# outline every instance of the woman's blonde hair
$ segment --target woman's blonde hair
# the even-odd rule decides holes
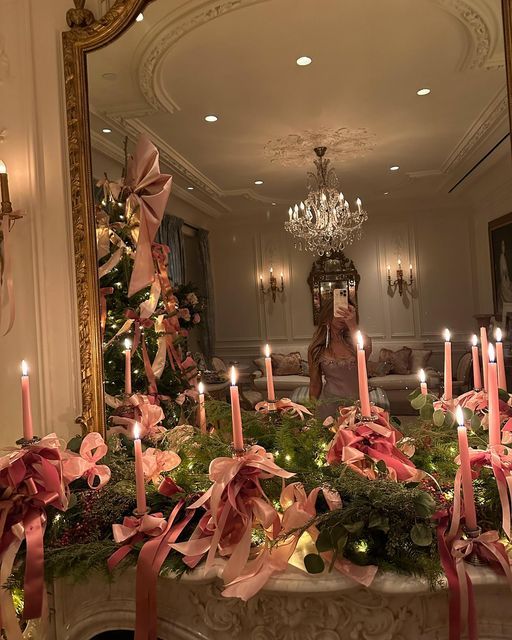
[[[327,340],[327,335],[330,330],[330,326],[334,316],[333,298],[331,297],[326,301],[322,303],[318,324],[308,350],[308,360],[310,365],[318,366],[324,351],[328,349]],[[355,348],[347,326],[342,332],[342,340],[350,350],[355,354]]]

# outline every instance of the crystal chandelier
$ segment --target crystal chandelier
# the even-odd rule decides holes
[[[285,229],[297,238],[296,247],[310,251],[319,255],[330,255],[334,252],[340,251],[361,237],[361,227],[368,217],[367,213],[362,208],[361,200],[357,197],[356,204],[356,210],[352,211],[348,202],[339,188],[339,182],[335,170],[329,166],[330,161],[324,157],[327,147],[318,147],[314,149],[317,157],[314,162],[316,167],[316,174],[309,171],[307,184],[308,194],[305,200],[289,210],[289,219],[285,224]]]

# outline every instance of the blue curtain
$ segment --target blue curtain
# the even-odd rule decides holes
[[[199,228],[198,233],[199,253],[202,279],[204,286],[205,308],[203,312],[203,323],[201,335],[201,350],[209,364],[214,353],[215,339],[215,316],[214,301],[213,280],[210,256],[209,239],[209,231]]]
[[[186,284],[185,249],[183,230],[183,219],[169,215],[164,215],[156,237],[157,242],[168,246],[170,250],[168,258],[168,271],[169,277],[173,285],[177,285]]]

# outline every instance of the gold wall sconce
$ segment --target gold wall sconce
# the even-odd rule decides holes
[[[259,282],[260,280],[260,290],[263,295],[271,294],[273,302],[276,302],[277,293],[281,293],[284,292],[284,276],[281,271],[280,278],[280,286],[278,287],[277,283],[277,279],[274,275],[273,271],[273,267],[270,267],[269,274],[269,284],[268,288],[265,288],[263,280],[263,275],[260,275]]]
[[[404,292],[407,288],[411,288],[414,282],[412,264],[409,264],[409,279],[407,280],[404,279],[404,273],[402,267],[401,259],[398,259],[398,264],[396,272],[396,279],[392,282],[391,275],[391,268],[389,264],[387,267],[387,273],[388,289],[393,290],[398,289],[399,295],[402,296]]]

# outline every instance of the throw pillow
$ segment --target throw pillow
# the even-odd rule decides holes
[[[381,349],[379,359],[382,362],[389,362],[392,366],[390,373],[405,375],[403,374],[409,374],[411,370],[411,366],[410,364],[412,349],[405,346],[396,351],[394,351],[385,348]]]
[[[411,355],[410,368],[412,372],[416,372],[420,370],[426,368],[432,354],[432,350],[420,349],[413,349]]]
[[[274,375],[278,376],[295,375],[302,375],[301,356],[299,352],[295,352],[287,354],[281,354],[277,353],[271,355]]]
[[[301,359],[301,374],[304,376],[310,376],[309,366],[309,362],[306,360]]]
[[[264,357],[260,357],[253,360],[253,363],[259,371],[260,371],[264,376],[266,372],[265,367],[265,359]]]
[[[371,360],[367,362],[367,372],[369,377],[382,377],[388,375],[391,371],[393,367],[392,363],[388,361],[382,361],[376,362]]]

